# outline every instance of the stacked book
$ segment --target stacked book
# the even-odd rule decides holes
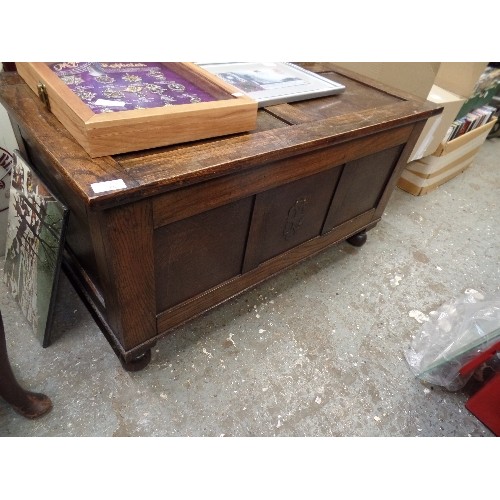
[[[470,112],[461,118],[454,121],[448,130],[443,142],[445,143],[454,139],[466,133],[487,123],[496,111],[496,107],[485,105]]]

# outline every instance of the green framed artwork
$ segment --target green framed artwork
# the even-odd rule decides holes
[[[8,289],[20,306],[35,335],[40,339],[44,348],[51,344],[51,331],[55,297],[59,278],[64,241],[69,213],[69,209],[53,195],[25,159],[15,150],[11,177],[4,271],[4,280]]]

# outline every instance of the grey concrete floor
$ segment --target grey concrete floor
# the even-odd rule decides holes
[[[500,245],[500,138],[487,140],[470,168],[432,193],[417,198],[396,188],[380,223],[368,234],[368,241],[361,249],[342,243],[181,327],[154,346],[151,364],[141,372],[132,373],[124,371],[114,353],[67,280],[63,275],[54,319],[54,344],[43,350],[1,281],[1,309],[6,327],[9,357],[20,382],[27,388],[45,393],[53,399],[53,411],[39,420],[31,421],[18,416],[7,404],[0,400],[0,436],[391,436],[492,436],[491,432],[463,407],[468,394],[424,385],[411,374],[402,353],[421,326],[410,311],[427,313],[471,287],[489,295],[500,291],[499,249]]]

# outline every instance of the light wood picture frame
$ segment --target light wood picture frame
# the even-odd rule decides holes
[[[191,63],[153,63],[159,67],[167,69],[191,82],[214,96],[212,101],[139,109],[101,113],[94,112],[53,70],[54,63],[17,62],[16,66],[19,74],[31,89],[40,96],[53,113],[91,157],[97,157],[147,149],[214,137],[250,131],[256,127],[257,113],[257,103],[238,89],[196,65]],[[63,63],[68,64],[108,64],[133,65],[142,64],[147,65],[152,63]],[[134,66],[130,66],[130,71],[134,71]]]

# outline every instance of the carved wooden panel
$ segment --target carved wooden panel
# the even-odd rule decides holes
[[[323,233],[330,231],[335,227],[377,206],[383,192],[403,149],[404,145],[399,145],[348,163],[344,167],[331,207],[328,214]]]
[[[262,262],[294,247],[320,234],[325,218],[340,172],[342,168],[332,168],[322,172],[266,191],[257,195],[255,204],[244,267],[244,271],[248,271]]]
[[[154,242],[157,306],[157,311],[161,312],[225,281],[241,273],[245,247],[249,226],[253,198],[249,197],[239,201],[225,205],[167,225],[155,230]]]

